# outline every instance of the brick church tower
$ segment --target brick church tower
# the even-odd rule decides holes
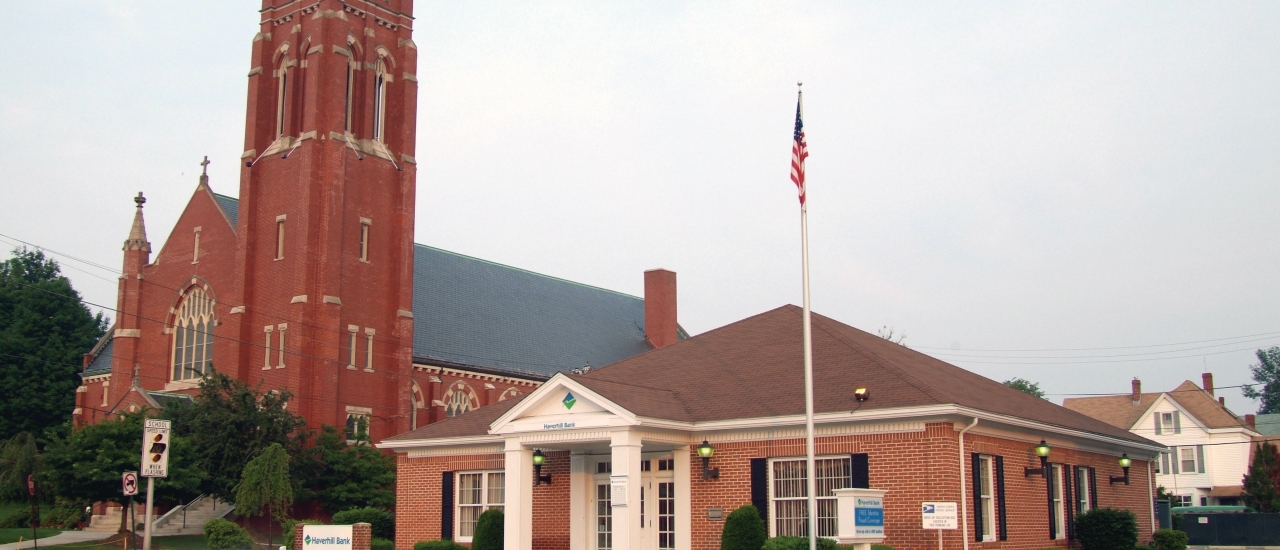
[[[411,370],[414,202],[415,198],[416,47],[411,39],[411,0],[284,2],[263,1],[260,32],[254,39],[249,82],[245,145],[241,175],[234,288],[240,300],[226,317],[227,335],[259,345],[238,345],[226,350],[236,356],[237,379],[294,392],[298,411],[312,424],[344,425],[351,414],[368,418],[374,441],[408,428],[409,394],[403,388]]]

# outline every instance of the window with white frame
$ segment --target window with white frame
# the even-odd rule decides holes
[[[1172,505],[1175,507],[1184,507],[1192,505],[1192,495],[1174,495]]]
[[[203,288],[193,287],[187,292],[174,316],[172,363],[172,373],[174,381],[188,380],[201,378],[208,373],[212,361],[214,320],[213,315],[214,303]]]
[[[357,337],[358,327],[354,325],[348,325],[349,339],[349,360],[347,368],[353,370],[356,368],[357,356]]]
[[[270,324],[264,327],[265,342],[264,347],[264,363],[263,370],[271,369],[271,355],[273,347],[272,340],[274,329]]]
[[[1090,467],[1079,466],[1075,468],[1075,475],[1074,494],[1076,499],[1075,508],[1076,515],[1082,514],[1088,511],[1092,508],[1091,487],[1090,481],[1091,471]]]
[[[372,118],[373,118],[372,137],[375,141],[385,142],[385,109],[386,85],[390,79],[384,58],[380,56],[375,63],[374,70],[375,74],[374,81]]]
[[[282,260],[284,257],[285,222],[286,221],[284,215],[282,215],[277,217],[277,227],[276,260]]]
[[[286,341],[286,331],[288,327],[287,323],[282,323],[277,326],[278,336],[278,359],[276,368],[285,368]]]
[[[369,263],[369,252],[368,248],[369,244],[369,233],[371,224],[371,220],[361,217],[360,230],[359,261],[366,263]]]
[[[773,512],[770,528],[771,536],[808,536],[807,514],[806,459],[772,459],[770,466],[770,507]],[[820,458],[815,460],[815,476],[818,525],[818,537],[833,537],[837,536],[837,503],[833,490],[849,487],[851,468],[850,457]]]
[[[346,74],[345,122],[344,127],[345,132],[349,133],[353,131],[353,125],[352,121],[353,113],[353,104],[355,87],[356,71],[358,63],[356,56],[355,41],[354,37],[349,37],[347,47],[349,55]]]
[[[1177,451],[1179,459],[1179,468],[1182,473],[1194,473],[1198,472],[1197,447],[1179,447]]]
[[[996,541],[998,534],[995,527],[995,497],[994,462],[993,457],[986,455],[979,455],[979,478],[975,480],[975,484],[978,489],[981,505],[982,531],[983,541]]]
[[[471,542],[479,516],[485,511],[491,509],[502,510],[505,500],[505,473],[501,471],[482,471],[478,472],[458,472],[456,486],[457,496],[455,500],[457,528],[457,542]]]
[[[367,438],[368,434],[368,424],[371,413],[371,409],[360,407],[353,407],[349,406],[347,409],[345,428],[346,439],[350,442],[360,441]]]
[[[1055,528],[1054,533],[1054,539],[1066,539],[1066,523],[1064,489],[1064,471],[1062,466],[1058,464],[1049,464],[1049,478],[1048,482],[1051,483],[1052,507],[1051,513]]]
[[[374,353],[374,337],[376,332],[375,329],[366,327],[364,330],[366,337],[366,362],[364,370],[370,372],[374,371],[373,365]]]
[[[286,130],[285,125],[287,82],[287,72],[289,65],[289,60],[288,55],[284,55],[276,72],[278,80],[277,85],[276,133],[277,138],[282,137]]]

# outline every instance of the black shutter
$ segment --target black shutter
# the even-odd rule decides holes
[[[869,455],[865,453],[850,454],[850,463],[851,467],[850,474],[850,488],[870,488],[869,477]]]
[[[1003,541],[1008,540],[1007,515],[1006,507],[1005,484],[1003,468],[1003,456],[995,456],[995,463],[997,490],[997,502],[999,525],[999,540]]]
[[[767,528],[769,519],[768,482],[768,466],[766,458],[753,458],[750,463],[751,485],[751,502],[757,509],[762,519],[765,523]]]
[[[971,456],[973,477],[972,481],[973,493],[975,532],[975,540],[981,542],[985,536],[982,529],[983,523],[981,495],[981,463],[979,454],[973,453]]]
[[[1049,537],[1051,541],[1057,538],[1056,515],[1053,508],[1054,494],[1053,479],[1052,475],[1053,469],[1051,463],[1046,463],[1042,473],[1046,483],[1047,490]]]
[[[447,471],[442,473],[442,479],[441,500],[442,504],[441,513],[441,540],[453,540],[454,490],[454,472]]]
[[[1072,540],[1074,535],[1073,531],[1075,502],[1073,498],[1073,490],[1075,487],[1075,471],[1074,467],[1064,464],[1062,467],[1065,479],[1063,490],[1064,513],[1066,525],[1063,526],[1068,540]]]
[[[1093,468],[1089,468],[1088,471],[1089,478],[1088,480],[1090,488],[1090,509],[1097,508],[1098,504],[1097,488],[1096,483],[1096,470]]]

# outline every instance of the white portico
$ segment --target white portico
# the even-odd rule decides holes
[[[690,444],[689,435],[659,428],[567,377],[557,376],[491,424],[491,433],[502,438],[506,483],[505,548],[532,549],[533,524],[534,450],[570,452],[569,478],[552,477],[551,484],[569,483],[569,506],[570,550],[690,550]]]

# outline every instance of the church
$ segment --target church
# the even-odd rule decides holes
[[[527,393],[558,372],[590,370],[685,338],[676,321],[675,273],[659,269],[644,273],[645,297],[630,296],[414,243],[417,57],[410,0],[296,1],[265,2],[247,73],[248,99],[238,198],[219,193],[202,173],[183,212],[158,249],[148,239],[143,193],[134,198],[135,217],[124,244],[115,324],[86,356],[73,419],[78,424],[92,423],[121,410],[161,407],[172,399],[189,399],[212,368],[255,387],[292,392],[291,406],[315,429],[323,424],[358,429],[366,424],[373,442]]]

